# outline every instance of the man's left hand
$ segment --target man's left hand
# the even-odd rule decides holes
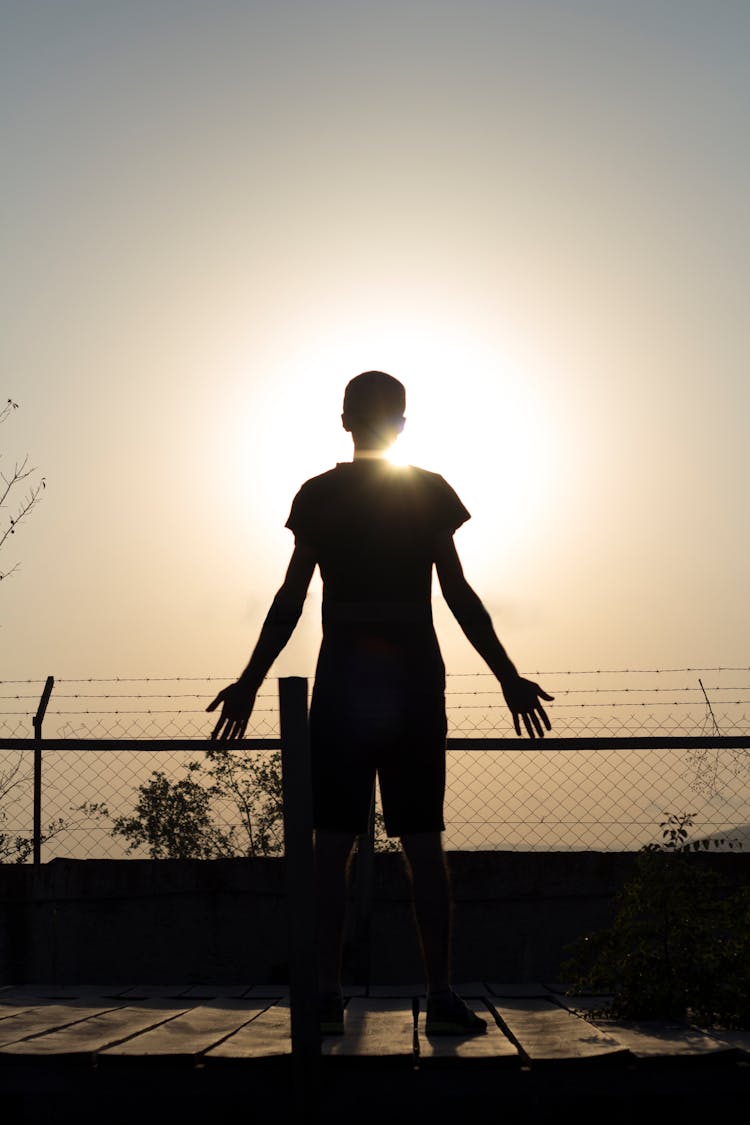
[[[514,727],[517,735],[521,735],[521,723],[522,721],[529,738],[544,737],[544,728],[551,731],[551,723],[540,700],[553,701],[554,697],[546,693],[536,683],[518,676],[501,683],[504,697],[513,717]]]

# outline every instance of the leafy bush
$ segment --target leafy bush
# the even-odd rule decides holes
[[[89,815],[112,822],[111,835],[127,841],[127,854],[146,846],[151,859],[212,859],[238,856],[277,855],[283,850],[283,810],[281,753],[234,752],[219,743],[205,753],[204,760],[187,762],[185,777],[171,781],[163,771],[153,771],[148,780],[138,787],[135,809],[128,815],[112,816],[106,804],[86,804],[82,810]],[[228,818],[219,816],[222,808],[229,811]]]
[[[693,814],[684,814],[662,821],[662,843],[647,845],[637,856],[635,870],[618,895],[614,922],[610,928],[587,936],[569,947],[570,959],[560,968],[565,979],[570,981],[570,993],[611,994],[611,999],[602,1012],[612,1017],[626,1019],[692,1020],[707,1026],[750,1027],[750,890],[728,888],[718,873],[699,861],[697,852],[732,841],[689,840],[687,830],[693,823]]]
[[[185,767],[186,775],[178,780],[170,780],[163,771],[153,771],[148,780],[138,787],[135,809],[128,815],[112,816],[105,803],[88,803],[80,808],[85,814],[111,822],[111,835],[127,841],[126,855],[146,846],[151,859],[211,859],[241,856],[275,856],[283,852],[283,798],[281,752],[239,752],[218,742],[205,753],[204,761],[189,761]],[[385,836],[382,814],[378,812],[375,818],[375,837],[377,850],[397,850],[397,844]]]

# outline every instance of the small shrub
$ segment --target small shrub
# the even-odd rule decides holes
[[[587,936],[569,947],[570,958],[560,969],[572,993],[590,992],[612,995],[602,1013],[624,1019],[692,1020],[707,1026],[750,1027],[750,891],[727,888],[719,875],[698,861],[697,852],[727,841],[689,841],[687,830],[693,823],[692,814],[684,814],[662,821],[662,843],[648,845],[637,855],[635,870],[618,895],[614,922],[610,928]]]

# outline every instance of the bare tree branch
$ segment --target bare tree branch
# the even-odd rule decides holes
[[[9,765],[4,772],[0,772],[0,800],[4,800],[15,788],[28,783],[30,774],[21,773],[22,761],[22,755],[19,754],[16,760]]]
[[[7,419],[13,410],[18,409],[18,404],[9,398],[4,406],[0,410],[0,424]]]
[[[39,501],[46,486],[44,477],[27,486],[27,491],[19,503],[14,515],[5,517],[0,525],[0,550],[9,538],[14,533],[22,521],[27,518]],[[29,458],[27,454],[20,462],[16,461],[12,472],[8,475],[0,472],[0,510],[5,508],[11,494],[22,482],[30,480],[36,471],[35,467],[29,465]],[[0,411],[0,424],[5,421],[19,405],[9,398]],[[19,569],[20,563],[14,563],[7,571],[0,570],[0,582],[14,573]]]

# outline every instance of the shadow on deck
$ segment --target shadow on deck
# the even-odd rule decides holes
[[[599,1018],[596,998],[570,997],[556,985],[480,983],[460,985],[457,990],[489,1021],[486,1036],[430,1039],[424,1034],[424,999],[418,987],[400,986],[348,990],[345,1036],[323,1038],[320,1057],[306,1069],[291,1054],[289,998],[279,986],[25,986],[0,989],[0,1089],[7,1125],[37,1122],[216,1122],[240,1115],[255,1119],[272,1115],[288,1120],[377,1122],[423,1113],[448,1122],[476,1113],[504,1119],[516,1115],[524,1121],[556,1121],[566,1114],[596,1111],[608,1122],[655,1120],[738,1108],[750,1095],[750,1031],[726,1032],[681,1025],[620,1023]]]

